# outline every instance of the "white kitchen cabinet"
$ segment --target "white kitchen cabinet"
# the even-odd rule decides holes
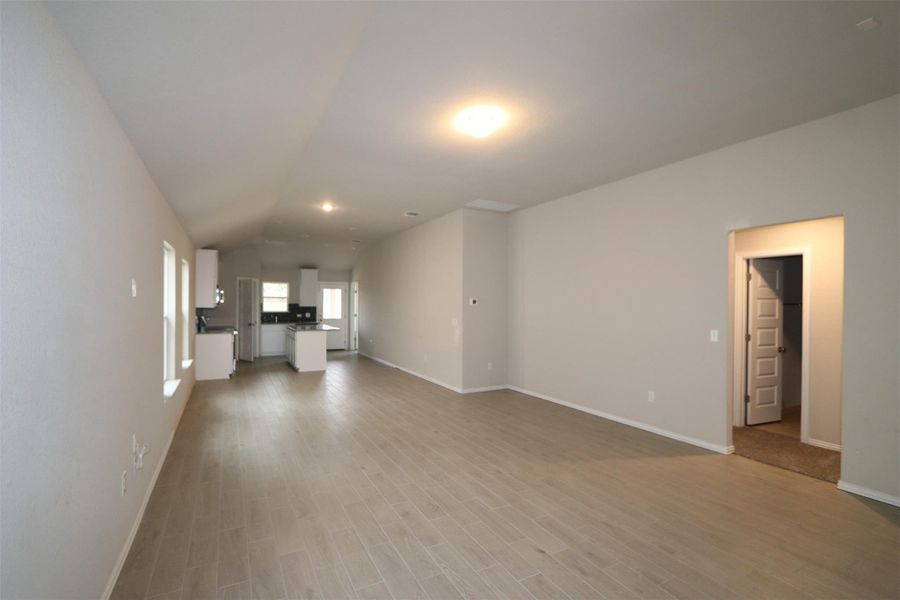
[[[300,291],[299,298],[301,306],[316,306],[318,303],[318,269],[302,268],[300,271]]]
[[[196,251],[195,260],[195,304],[197,308],[214,308],[217,306],[218,272],[218,251],[209,249],[201,249]]]
[[[296,333],[294,327],[288,326],[285,330],[285,353],[287,358],[287,362],[293,366],[294,366],[295,356],[295,341]]]
[[[260,352],[261,356],[278,356],[285,355],[286,351],[285,342],[285,336],[287,324],[271,324],[265,323],[261,325],[260,338]]]

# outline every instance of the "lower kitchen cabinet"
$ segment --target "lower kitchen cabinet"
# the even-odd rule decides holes
[[[287,324],[262,324],[260,334],[260,352],[261,356],[281,356],[286,354],[285,339]]]

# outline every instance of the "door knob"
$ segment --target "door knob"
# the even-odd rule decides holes
[[[778,352],[781,353],[782,353],[786,352],[786,348],[783,346],[779,346],[778,348]]]

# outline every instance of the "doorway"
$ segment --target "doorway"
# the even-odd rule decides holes
[[[349,337],[348,296],[349,283],[345,282],[319,282],[318,309],[323,324],[339,328],[335,331],[328,331],[326,335],[326,350],[347,350]]]
[[[843,290],[843,217],[828,218],[735,231],[730,235],[730,265],[733,287],[730,293],[732,313],[729,415],[729,432],[736,454],[837,483],[840,471],[840,442],[842,370]]]
[[[747,279],[745,308],[744,424],[806,442],[808,438],[808,415],[803,412],[803,301],[803,255],[762,258],[749,258],[746,265]]]
[[[238,359],[252,362],[259,353],[259,324],[260,318],[259,279],[238,277],[237,282],[237,303],[236,328],[238,332]]]

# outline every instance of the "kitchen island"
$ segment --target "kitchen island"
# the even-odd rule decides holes
[[[327,360],[326,356],[327,348],[327,331],[339,331],[339,328],[321,324],[298,324],[288,325],[285,334],[285,348],[288,362],[297,372],[322,371],[326,369]]]

